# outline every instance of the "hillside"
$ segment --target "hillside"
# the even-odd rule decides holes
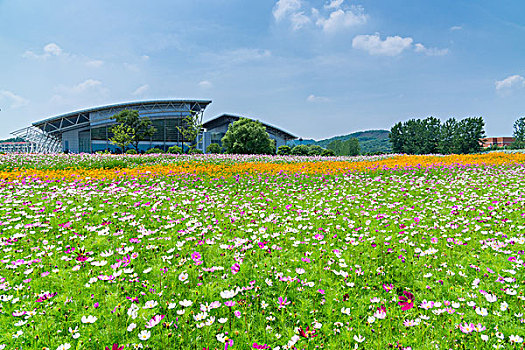
[[[382,152],[383,153],[387,153],[392,151],[388,136],[389,134],[389,130],[368,130],[366,131],[355,132],[350,134],[337,136],[330,138],[317,141],[312,139],[296,140],[290,142],[290,146],[301,144],[307,144],[305,145],[315,144],[325,148],[331,141],[338,140],[344,141],[353,138],[357,138],[359,141],[362,154]]]

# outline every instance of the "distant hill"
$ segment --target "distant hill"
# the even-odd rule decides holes
[[[389,130],[368,130],[366,131],[355,132],[350,134],[338,136],[318,141],[312,139],[298,140],[294,140],[288,143],[292,147],[299,144],[303,144],[308,145],[313,144],[318,145],[324,148],[332,141],[337,140],[345,141],[351,138],[358,138],[362,154],[382,152],[383,153],[387,153],[392,151],[391,145],[389,141]]]
[[[0,143],[11,142],[23,142],[24,140],[24,139],[17,137],[13,137],[15,138],[10,138],[2,140],[0,140]]]

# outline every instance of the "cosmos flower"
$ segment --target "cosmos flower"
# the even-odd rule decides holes
[[[398,303],[399,306],[402,306],[402,310],[405,311],[410,309],[414,307],[414,295],[411,293],[407,291],[404,291],[403,293],[404,295],[403,296],[399,296],[399,300],[400,300]]]

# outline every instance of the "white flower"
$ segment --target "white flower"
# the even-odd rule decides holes
[[[300,275],[305,273],[306,272],[305,269],[301,268],[296,268],[296,273]]]
[[[478,307],[476,307],[475,312],[479,315],[484,317],[488,315],[487,309]]]
[[[359,343],[362,343],[365,339],[366,338],[360,335],[354,335],[353,339]]]
[[[183,306],[184,307],[188,307],[192,305],[193,303],[192,301],[188,300],[184,299],[186,300],[179,301],[179,305]]]
[[[220,293],[221,297],[225,299],[233,298],[237,293],[235,290],[225,290]]]
[[[62,344],[57,347],[57,350],[67,350],[71,348],[71,345],[68,343],[64,343],[66,344]]]
[[[138,335],[139,339],[143,341],[144,341],[150,338],[151,334],[148,330],[145,330],[141,331]]]
[[[371,324],[375,322],[376,318],[373,316],[369,316],[368,318],[368,322]]]
[[[508,303],[506,303],[505,301],[501,303],[500,306],[500,310],[502,311],[506,311],[508,308]]]
[[[151,301],[147,301],[143,307],[143,309],[149,309],[153,308],[158,305],[158,302],[157,301],[149,300]]]
[[[71,334],[74,339],[78,339],[76,338],[80,337],[80,333],[78,333],[78,327],[77,325],[75,329],[72,329],[70,326],[68,330]]]
[[[179,275],[178,279],[180,279],[178,280],[184,283],[188,283],[189,282],[188,279],[189,275],[185,272],[183,272]]]
[[[482,340],[486,342],[486,340],[487,342],[489,338],[488,335],[483,334],[480,336]]]
[[[198,314],[197,314],[193,316],[194,320],[197,322],[201,321],[205,319],[206,319],[207,315],[208,315],[207,312],[203,312]]]
[[[219,323],[224,324],[226,321],[227,323],[228,318],[219,318],[218,321]]]
[[[349,306],[348,308],[344,308],[344,306],[341,310],[342,313],[348,315],[350,315],[350,310]]]
[[[143,273],[146,274],[152,271],[152,268],[148,268],[144,270]]]
[[[521,343],[523,342],[523,338],[517,335],[512,335],[509,337],[509,341],[512,343]]]
[[[183,315],[185,312],[185,311],[183,308],[182,310],[178,310],[175,312],[179,315]]]
[[[138,326],[135,323],[131,323],[127,328],[128,333],[129,332],[131,332]]]
[[[222,343],[224,343],[225,342],[227,337],[226,337],[224,333],[220,333],[216,335],[217,342],[218,341]]]
[[[81,322],[85,324],[86,323],[91,323],[91,324],[95,322],[97,319],[97,317],[90,315],[89,316],[85,317],[87,316],[83,316],[82,315]]]
[[[497,301],[497,296],[495,295],[489,294],[485,294],[485,297],[488,302],[492,303],[496,301]]]

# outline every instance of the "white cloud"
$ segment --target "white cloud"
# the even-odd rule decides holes
[[[292,24],[292,29],[295,31],[300,29],[311,22],[311,20],[308,16],[303,13],[305,12],[297,12],[290,15],[290,20]]]
[[[14,109],[20,108],[25,106],[30,103],[29,102],[28,100],[10,91],[6,90],[0,90],[0,101],[7,101],[8,104],[9,102],[9,107],[13,109]]]
[[[416,43],[414,48],[415,52],[422,53],[428,56],[442,56],[447,55],[449,51],[447,48],[443,49],[433,48],[426,48],[423,44],[417,43]]]
[[[109,91],[102,83],[101,81],[93,79],[88,79],[76,85],[70,86],[59,85],[54,89],[56,94],[52,96],[51,101],[52,103],[78,105],[85,101],[90,101],[90,105],[94,99],[96,100],[107,95]]]
[[[149,90],[150,86],[147,84],[145,84],[139,87],[133,92],[132,91],[132,95],[136,96],[144,94],[145,92]]]
[[[350,9],[346,10],[338,9],[330,13],[329,18],[319,18],[316,23],[320,28],[321,26],[324,32],[331,33],[350,27],[365,24],[367,21],[368,16],[364,12],[363,8],[354,6]]]
[[[210,81],[206,80],[204,80],[198,83],[199,87],[206,89],[208,89],[212,87],[213,87],[213,85]]]
[[[525,87],[525,79],[523,76],[519,75],[512,75],[500,81],[496,81],[495,83],[495,87],[497,91],[503,91],[512,89],[517,88],[521,88]]]
[[[125,62],[124,64],[123,64],[125,68],[133,72],[139,72],[140,70],[139,66],[137,64],[133,64]]]
[[[90,61],[86,62],[86,66],[94,68],[98,68],[102,66],[104,63],[104,61],[100,60],[88,60]]]
[[[282,20],[288,15],[300,9],[302,5],[301,0],[279,0],[275,5],[272,12],[275,19],[278,22]]]
[[[330,1],[327,5],[323,6],[327,9],[339,9],[343,3],[345,1],[343,0],[334,0]]]
[[[308,102],[314,103],[319,102],[329,102],[330,100],[329,98],[321,96],[317,96],[313,94],[312,94],[308,96],[306,100]]]
[[[68,54],[63,51],[56,43],[50,43],[46,45],[45,45],[43,49],[43,53],[41,54],[37,54],[32,51],[29,50],[24,53],[23,57],[28,58],[42,59],[46,59],[52,56],[68,56]]]
[[[220,52],[206,53],[204,55],[205,58],[214,62],[219,62],[223,64],[238,64],[253,61],[262,60],[271,56],[272,54],[270,50],[262,49],[257,49],[242,48],[233,50]]]
[[[464,28],[461,26],[452,26],[451,28],[450,26],[450,31],[456,31],[461,30]]]
[[[385,40],[381,40],[380,36],[377,33],[373,35],[359,35],[355,37],[352,42],[352,47],[358,49],[366,51],[372,55],[378,55],[395,56],[401,54],[404,50],[409,49],[412,45],[413,39],[409,37],[403,38],[399,36],[388,36]]]

